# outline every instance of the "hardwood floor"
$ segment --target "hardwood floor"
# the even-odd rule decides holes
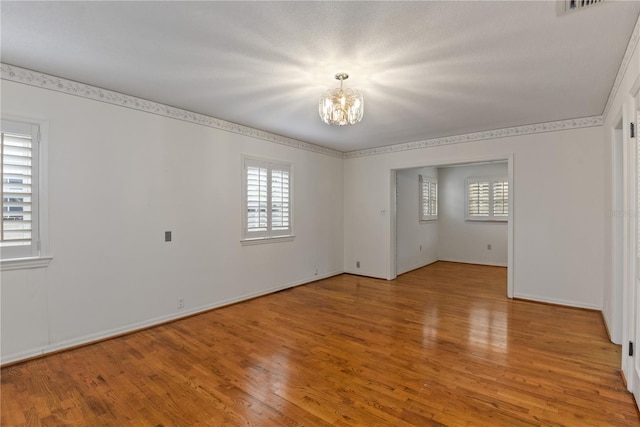
[[[192,426],[541,426],[640,426],[633,397],[625,390],[619,372],[620,348],[610,343],[599,312],[506,299],[505,268],[440,262],[404,275],[392,282],[348,275],[334,277],[97,344],[4,368],[1,372],[1,426]]]

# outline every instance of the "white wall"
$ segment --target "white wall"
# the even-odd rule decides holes
[[[91,340],[330,275],[343,272],[343,160],[245,136],[39,88],[2,81],[2,114],[16,118],[47,120],[49,124],[49,224],[52,261],[48,268],[2,272],[1,293],[1,355],[3,363]],[[241,154],[292,162],[294,170],[295,241],[289,242],[241,247]],[[173,231],[173,242],[164,243],[164,231]],[[184,297],[185,309],[176,310],[177,297]]]
[[[506,159],[513,154],[512,198],[514,223],[513,272],[514,296],[530,299],[598,309],[602,307],[603,283],[604,177],[606,168],[602,160],[602,127],[592,127],[507,137],[481,141],[440,146],[345,159],[345,270],[355,272],[355,260],[362,261],[359,273],[381,278],[392,277],[390,256],[391,217],[380,213],[390,207],[390,170],[395,169],[496,159]]]
[[[437,251],[438,237],[438,220],[420,222],[419,217],[420,208],[419,193],[419,176],[437,179],[438,173],[436,168],[415,168],[396,171],[396,190],[397,196],[396,207],[396,235],[397,245],[396,249],[397,263],[397,274],[401,274],[437,261],[438,257]]]
[[[438,260],[502,266],[507,266],[507,244],[508,230],[506,222],[466,221],[465,201],[466,197],[466,178],[471,177],[508,177],[508,163],[484,164],[438,168],[439,190],[438,247]],[[487,249],[487,245],[491,245],[491,250]]]

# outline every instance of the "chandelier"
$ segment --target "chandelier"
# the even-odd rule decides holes
[[[363,116],[363,108],[364,104],[362,95],[359,91],[348,88],[343,88],[343,82],[348,78],[348,74],[344,73],[339,73],[334,76],[340,82],[340,87],[332,90],[328,90],[320,97],[319,104],[319,115],[326,124],[342,126],[349,124],[351,125],[360,122]]]

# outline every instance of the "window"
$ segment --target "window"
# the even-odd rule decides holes
[[[419,185],[420,215],[420,221],[428,221],[437,219],[437,198],[438,196],[437,181],[431,178],[419,176]]]
[[[273,238],[292,237],[292,168],[290,164],[280,162],[243,157],[243,241],[250,241],[258,239],[263,242]]]
[[[467,212],[466,219],[477,221],[507,221],[509,210],[509,187],[508,180],[502,176],[497,178],[467,178]]]
[[[39,255],[38,162],[39,126],[35,124],[17,122],[2,120],[0,137],[1,141],[0,148],[2,160],[1,168],[2,182],[1,196],[2,200],[2,221],[0,225],[0,248],[2,260],[35,257]]]

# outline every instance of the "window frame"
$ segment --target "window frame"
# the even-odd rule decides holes
[[[424,176],[420,174],[419,177],[419,190],[418,194],[419,222],[424,223],[437,220],[438,216],[438,180],[434,178]],[[427,187],[426,197],[427,199],[425,205],[425,183]],[[435,191],[435,196],[434,198],[431,191]],[[431,203],[432,198],[436,199]]]
[[[48,201],[47,164],[48,154],[47,147],[48,123],[44,121],[3,115],[1,121],[1,132],[31,135],[32,144],[31,149],[31,199],[32,217],[31,244],[13,247],[0,246],[0,271],[46,267],[52,258],[48,254],[48,230],[47,226],[48,210]]]
[[[294,203],[293,205],[294,180],[293,163],[244,155],[242,155],[242,196],[241,200],[242,222],[241,245],[247,245],[291,241],[295,238],[294,231]],[[267,177],[266,181],[267,185],[267,211],[266,230],[249,231],[248,180],[248,167],[255,167],[267,169]],[[285,229],[274,229],[273,216],[274,208],[272,199],[274,194],[273,190],[274,176],[275,171],[288,171],[288,227]]]
[[[465,181],[465,221],[474,222],[492,222],[503,223],[508,222],[509,215],[509,211],[512,207],[510,201],[511,200],[510,187],[508,177],[504,176],[492,176],[488,177],[467,177]],[[470,185],[478,183],[488,183],[488,215],[470,215]],[[506,214],[496,214],[494,210],[495,193],[496,189],[496,184],[506,184],[507,190],[506,206],[507,208]]]

